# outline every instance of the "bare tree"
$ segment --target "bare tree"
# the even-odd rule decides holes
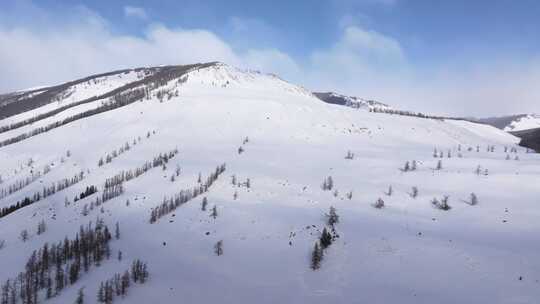
[[[25,229],[21,231],[20,236],[21,240],[24,242],[26,242],[28,240],[29,236],[28,231]]]
[[[412,198],[416,198],[418,195],[418,188],[415,186],[413,186],[411,192],[412,193],[409,193]]]

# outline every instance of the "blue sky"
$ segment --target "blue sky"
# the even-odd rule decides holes
[[[200,0],[130,1],[12,1],[0,2],[0,69],[9,72],[0,77],[0,92],[53,83],[115,68],[161,64],[174,64],[218,60],[244,68],[253,68],[276,73],[284,78],[313,90],[333,90],[379,100],[404,108],[454,115],[493,115],[527,112],[540,112],[540,35],[540,2],[525,0],[462,1],[394,0],[204,1]]]

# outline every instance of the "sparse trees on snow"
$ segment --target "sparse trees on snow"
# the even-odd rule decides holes
[[[434,198],[431,202],[434,207],[441,210],[447,211],[451,209],[450,205],[448,204],[449,196],[447,195],[445,195],[440,201],[436,198]]]

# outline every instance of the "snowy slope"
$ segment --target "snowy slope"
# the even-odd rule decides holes
[[[59,242],[66,236],[73,238],[80,227],[101,216],[111,229],[117,221],[122,231],[120,239],[111,241],[112,258],[85,274],[56,297],[41,302],[72,303],[79,288],[84,287],[87,303],[93,303],[100,282],[126,269],[136,257],[148,262],[150,281],[130,288],[127,298],[114,300],[123,303],[368,303],[535,303],[540,296],[539,221],[540,157],[515,146],[520,139],[493,127],[462,121],[444,121],[361,111],[324,103],[307,91],[271,75],[239,70],[219,63],[202,68],[196,68],[149,91],[151,96],[120,108],[81,119],[0,148],[1,189],[50,165],[51,170],[20,190],[0,200],[1,209],[61,179],[85,171],[84,180],[0,219],[0,240],[5,240],[0,275],[0,282],[18,275],[32,251],[46,243]],[[138,166],[157,155],[177,148],[180,152],[163,168],[159,166],[123,184],[125,193],[82,216],[82,212],[93,196],[74,202],[73,198],[93,184],[102,192],[106,178]],[[150,225],[150,211],[166,197],[197,184],[199,172],[203,177],[225,162],[228,169],[208,191]],[[326,251],[319,271],[309,269],[311,251],[324,226],[329,206],[336,207],[341,221],[335,226],[340,236]],[[432,207],[430,200],[449,194],[452,209],[446,212]],[[100,167],[97,162],[128,142],[131,148]],[[46,124],[41,122],[2,134],[1,140]],[[337,194],[319,187],[327,175],[333,177]],[[443,170],[434,170],[439,159],[433,157],[433,149],[444,152]],[[410,172],[399,171],[406,161],[418,162],[418,170]],[[480,203],[474,207],[465,203],[471,192],[477,193]],[[216,257],[212,246],[223,239],[224,254]],[[250,188],[231,185],[233,174],[240,183],[250,178]],[[37,236],[37,223],[44,218],[48,231]],[[380,197],[387,203],[380,211],[370,206]],[[25,243],[19,239],[21,230],[28,229],[31,237]],[[487,176],[474,174],[477,166],[490,170]],[[208,211],[201,211],[202,196],[208,197]],[[420,190],[415,200],[408,195],[414,185]],[[210,209],[215,205],[219,216],[210,218]],[[344,158],[348,150],[356,155],[351,161]],[[114,258],[120,249],[124,255],[121,262]],[[393,196],[384,195],[390,184],[393,188]],[[179,165],[182,174],[171,180]],[[47,118],[48,124],[68,115],[60,117]],[[85,110],[74,107],[70,115]],[[494,146],[494,152],[487,152],[487,146]]]

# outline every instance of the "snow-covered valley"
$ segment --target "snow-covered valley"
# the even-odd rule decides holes
[[[540,157],[517,145],[520,139],[494,127],[460,120],[439,120],[377,113],[324,103],[306,90],[271,75],[239,70],[219,63],[196,68],[152,87],[142,85],[145,97],[128,104],[63,124],[0,147],[0,189],[8,191],[0,200],[0,210],[45,192],[43,188],[83,173],[82,178],[0,218],[0,284],[24,271],[31,253],[47,243],[52,244],[75,238],[80,226],[102,219],[112,232],[118,222],[120,237],[110,241],[110,258],[80,274],[80,278],[47,300],[45,287],[38,292],[39,303],[72,303],[82,287],[88,304],[96,301],[100,283],[129,268],[134,259],[147,262],[149,277],[145,284],[133,284],[126,296],[115,296],[114,303],[536,303],[540,297],[540,221]],[[103,99],[74,107],[38,121],[0,133],[0,143],[113,101]],[[165,211],[151,223],[152,211],[183,189],[199,188],[222,163],[227,167],[203,193]],[[332,244],[326,248],[319,269],[311,269],[313,249],[325,227],[329,230],[327,213],[334,206],[339,216]],[[99,204],[92,203],[106,191],[106,179],[156,160],[160,161],[121,183],[123,190]],[[47,112],[48,105],[0,120],[0,127]],[[78,200],[73,199],[93,185],[98,191]],[[436,207],[432,201],[442,202],[448,196],[449,211]],[[9,194],[9,187],[27,180],[21,188]],[[331,176],[332,188],[324,191],[321,186]],[[39,222],[46,222],[46,230],[36,234]],[[79,96],[98,96],[105,92],[84,92]],[[223,253],[217,256],[215,245],[221,240]],[[115,78],[111,90],[125,83]],[[382,208],[372,206],[380,199],[385,202]],[[203,212],[203,199],[209,203]],[[472,193],[479,201],[473,205]],[[105,81],[96,91],[108,86]]]

